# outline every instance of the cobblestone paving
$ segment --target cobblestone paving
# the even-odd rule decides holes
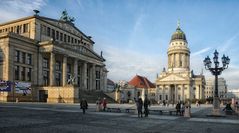
[[[238,133],[239,129],[239,124],[236,122],[239,122],[238,116],[228,116],[220,118],[209,118],[204,115],[210,112],[210,108],[199,109],[192,114],[193,118],[186,118],[178,116],[151,115],[147,118],[138,118],[136,114],[118,113],[98,112],[94,112],[93,108],[89,110],[86,115],[83,115],[78,106],[72,105],[66,105],[68,106],[60,105],[34,104],[0,104],[0,133],[68,133],[77,133],[75,132],[84,133],[138,133],[204,133]],[[216,119],[221,122],[214,121],[210,122],[211,119]]]

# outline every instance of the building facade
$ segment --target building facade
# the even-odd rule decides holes
[[[31,101],[54,102],[78,102],[79,98],[79,90],[104,90],[107,86],[107,71],[104,63],[105,59],[94,51],[94,42],[91,37],[86,35],[82,32],[65,16],[58,20],[37,15],[27,17],[12,21],[0,24],[0,52],[1,56],[0,67],[0,79],[2,80],[14,82],[26,82],[31,84],[31,93],[24,97],[31,97]],[[11,92],[2,92],[0,95],[2,101],[14,101],[15,98],[24,99],[21,95],[15,94],[14,86]]]
[[[213,78],[210,78],[206,79],[205,94],[205,98],[210,98],[211,96],[211,99],[214,95],[215,81],[215,79]],[[218,78],[218,92],[219,98],[227,98],[227,90],[228,92],[227,87],[226,80],[223,78]]]
[[[180,29],[179,24],[176,30],[173,34],[170,41],[168,51],[167,50],[168,58],[168,67],[166,71],[165,67],[158,77],[157,78],[156,81],[156,93],[158,102],[162,102],[163,100],[167,101],[171,103],[175,103],[179,101],[184,101],[188,99],[192,100],[193,99],[203,99],[204,97],[205,79],[203,75],[202,74],[198,75],[194,75],[193,71],[190,71],[190,50],[188,46],[188,44],[185,33]]]

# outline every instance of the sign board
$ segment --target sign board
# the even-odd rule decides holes
[[[11,86],[12,88],[11,83],[12,82],[8,81],[0,80],[0,91],[6,91],[10,92],[11,90]]]
[[[31,83],[27,82],[15,82],[15,93],[24,94],[24,95],[29,94],[31,94]]]

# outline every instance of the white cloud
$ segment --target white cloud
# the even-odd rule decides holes
[[[8,0],[4,1],[0,1],[0,13],[1,11],[0,18],[1,18],[0,22],[3,22],[11,20],[21,18],[19,17],[23,17],[27,15],[33,14],[33,10],[35,9],[39,9],[38,10],[45,5],[46,5],[46,0],[13,0]]]
[[[218,48],[220,52],[224,52],[228,50],[230,48],[231,48],[232,45],[237,43],[236,39],[238,39],[238,37],[239,33],[236,33],[236,34],[232,36],[232,37],[227,40]]]
[[[122,80],[129,80],[135,76],[136,74],[141,75],[146,77],[153,82],[155,81],[156,77],[156,73],[158,73],[162,70],[163,66],[162,64],[166,64],[165,63],[166,60],[159,55],[147,55],[131,50],[122,48],[118,48],[110,46],[106,46],[104,51],[105,51],[104,57],[105,57],[107,61],[106,62],[107,69],[109,70],[108,77],[109,78],[115,81]]]
[[[203,49],[202,49],[196,52],[192,53],[192,56],[195,56],[200,55],[210,50],[212,48],[208,47]]]

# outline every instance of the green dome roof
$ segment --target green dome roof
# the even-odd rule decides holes
[[[179,26],[178,27],[174,33],[173,34],[171,38],[171,41],[178,40],[182,40],[187,42],[186,37],[186,36],[182,30],[181,30]]]

